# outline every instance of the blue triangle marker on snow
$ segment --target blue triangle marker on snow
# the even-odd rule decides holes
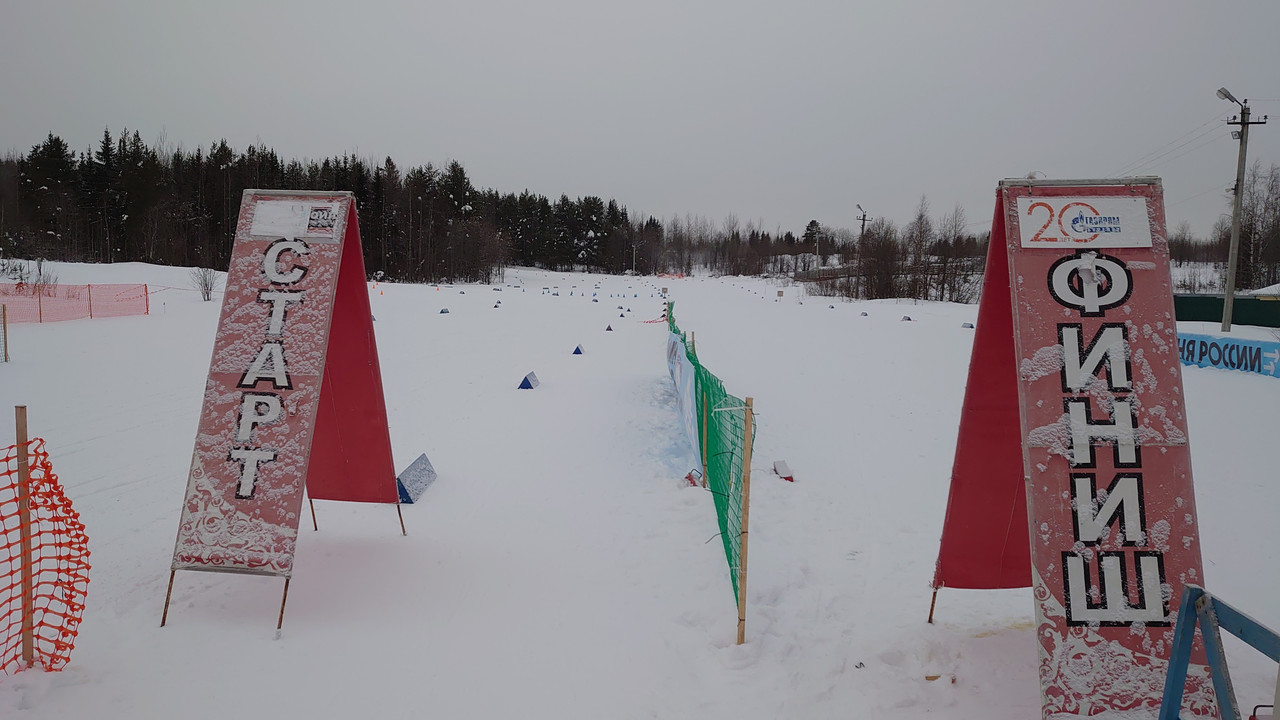
[[[448,308],[442,308],[439,312],[439,314],[449,314],[450,312]]]
[[[626,317],[625,316],[625,313],[620,313],[619,317],[622,318]]]
[[[576,355],[583,355],[584,353],[582,346],[579,343],[575,348],[571,354]]]
[[[613,330],[610,324],[609,326],[606,327],[606,331],[613,331]]]
[[[424,452],[416,460],[397,477],[397,486],[400,503],[405,504],[412,504],[418,500],[425,491],[437,478],[437,474]]]
[[[540,383],[534,372],[529,372],[523,379],[517,389],[535,389]]]

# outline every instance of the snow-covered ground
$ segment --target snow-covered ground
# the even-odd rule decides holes
[[[10,327],[11,364],[0,364],[0,439],[13,437],[12,405],[28,404],[32,434],[47,438],[55,469],[87,526],[93,554],[88,604],[77,646],[64,672],[0,675],[0,718],[519,718],[552,720],[618,718],[1030,718],[1040,712],[1030,591],[942,591],[935,626],[925,623],[968,362],[976,306],[806,299],[801,288],[754,279],[653,279],[511,270],[499,287],[378,285],[371,294],[397,468],[426,451],[441,476],[417,505],[405,506],[406,538],[391,507],[317,502],[318,533],[304,519],[283,633],[274,632],[282,581],[258,577],[179,572],[167,628],[158,624],[219,308],[191,291],[186,270],[135,265],[55,267],[61,282],[148,282],[153,290],[151,316]],[[1208,588],[1270,626],[1280,628],[1280,496],[1275,449],[1278,384],[1258,374],[1183,368]],[[695,462],[683,437],[664,357],[666,330],[655,288],[669,287],[681,328],[695,332],[699,356],[737,396],[754,396],[759,426],[753,465],[747,644],[735,647],[736,610],[709,494],[681,481]],[[1232,675],[1242,706],[1270,701],[1276,665],[1231,642]],[[769,469],[780,458],[795,471],[796,484],[782,483]],[[515,389],[529,370],[542,380],[536,391]]]

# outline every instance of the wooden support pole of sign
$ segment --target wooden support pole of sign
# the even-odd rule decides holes
[[[402,532],[402,536],[407,536],[407,531],[404,522],[401,508],[401,504],[397,502],[396,506]]]
[[[7,322],[7,305],[0,305],[0,336],[3,336],[3,362],[9,362],[8,345]]]
[[[167,615],[169,610],[176,569],[171,569],[171,573],[168,584],[162,616],[161,627],[165,627],[167,620]]]
[[[278,632],[282,627],[283,620],[289,587],[291,577],[286,577],[283,592],[277,627]]]
[[[933,588],[931,604],[930,605],[929,613],[927,622],[930,624],[933,624],[934,611],[936,605],[936,601],[938,593],[938,588]]]
[[[30,498],[30,474],[28,448],[27,407],[15,405],[15,416],[18,464],[18,503],[20,546],[21,554],[19,564],[21,579],[21,658],[27,667],[34,666],[34,584],[33,579]]]
[[[313,531],[318,531],[318,526],[316,520],[316,516],[314,508],[314,500],[308,497],[311,515],[313,522]]]
[[[93,317],[93,306],[91,284],[86,286],[87,288],[88,306],[89,318],[92,319]]]
[[[744,413],[744,440],[741,513],[740,528],[738,595],[738,611],[737,644],[744,644],[745,638],[746,589],[747,575],[750,474],[752,447],[753,417],[753,398],[747,397]]]

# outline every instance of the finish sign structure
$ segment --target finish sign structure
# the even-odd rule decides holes
[[[1184,584],[1204,584],[1171,285],[1162,190],[1158,177],[1117,180],[1005,180],[1000,183],[938,562],[933,583],[935,601],[938,588],[1034,588],[1043,718],[1155,713],[1159,708]],[[1183,716],[1216,716],[1217,711],[1202,642],[1197,639],[1182,708]]]
[[[242,202],[172,564],[162,626],[166,621],[176,570],[195,570],[285,577],[278,629],[282,621],[292,571],[304,489],[311,499],[397,504],[398,497],[354,199],[350,193],[246,190]]]

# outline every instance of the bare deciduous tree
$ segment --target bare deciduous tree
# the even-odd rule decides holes
[[[200,292],[202,300],[206,301],[210,301],[212,297],[212,293],[215,291],[218,279],[218,273],[211,269],[198,267],[191,270],[189,276],[193,285]]]

